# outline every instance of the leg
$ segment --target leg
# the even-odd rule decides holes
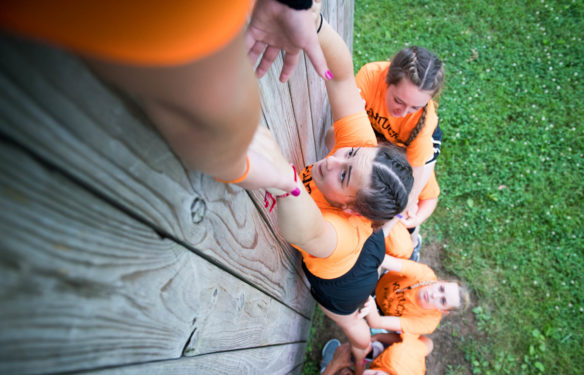
[[[340,326],[347,337],[351,344],[351,350],[355,359],[355,374],[358,375],[362,374],[364,367],[363,361],[371,348],[371,339],[369,327],[363,318],[358,318],[358,310],[349,315],[344,315],[336,314],[319,305],[320,307],[326,315]]]

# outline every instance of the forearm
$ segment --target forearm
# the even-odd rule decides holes
[[[381,265],[382,268],[386,269],[391,272],[399,272],[402,270],[403,264],[403,260],[386,254],[383,261]]]
[[[372,326],[371,328],[377,328],[384,329],[390,331],[401,331],[401,326],[400,319],[399,317],[391,316],[381,316],[377,323],[375,327]]]
[[[321,30],[318,34],[320,44],[329,68],[333,75],[333,79],[325,81],[325,83],[332,113],[333,121],[337,121],[341,118],[354,114],[365,109],[354,78],[353,69],[352,57],[344,41],[332,28],[324,19]]]
[[[122,65],[100,60],[87,60],[88,64],[102,77],[136,98],[172,149],[188,167],[227,180],[232,180],[241,176],[246,168],[246,152],[259,122],[260,110],[259,92],[251,64],[246,55],[243,40],[243,35],[239,35],[223,49],[210,56],[184,65],[162,67],[152,66],[134,66]]]
[[[423,166],[413,167],[412,170],[414,179],[414,183],[408,199],[408,210],[417,205],[419,195],[423,189],[427,182],[434,168],[435,163],[431,163]]]
[[[329,68],[333,74],[333,78],[329,83],[339,82],[349,80],[354,80],[353,63],[351,54],[346,44],[342,38],[330,25],[324,18],[323,20],[321,28],[318,34],[319,42],[323,52]]]
[[[438,202],[438,198],[431,198],[433,199],[422,200],[418,202],[418,208],[416,216],[417,216],[418,224],[419,225],[429,218],[434,211],[436,207]]]

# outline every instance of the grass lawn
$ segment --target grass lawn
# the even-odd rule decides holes
[[[584,246],[582,233],[584,228],[584,119],[582,82],[584,77],[584,1],[562,0],[504,1],[408,1],[356,0],[353,55],[356,69],[367,62],[388,59],[404,46],[419,45],[430,49],[443,60],[446,70],[446,84],[439,101],[440,125],[444,133],[442,151],[436,169],[442,191],[438,208],[422,229],[425,241],[444,243],[446,257],[444,266],[467,283],[473,292],[476,305],[473,311],[483,338],[461,337],[460,342],[473,374],[584,374]]]

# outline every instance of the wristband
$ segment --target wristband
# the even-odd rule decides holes
[[[292,194],[293,196],[297,196],[300,194],[300,190],[298,187],[291,193],[285,193],[280,195],[276,195],[276,197],[273,196],[270,192],[266,191],[264,198],[264,207],[267,208],[269,207],[269,212],[270,214],[273,210],[277,202],[277,198],[283,198],[287,197]],[[293,170],[294,176],[294,181],[297,182],[297,175],[295,167],[292,163],[291,166]],[[271,207],[270,205],[271,202]]]
[[[250,163],[249,158],[246,154],[246,169],[242,176],[233,180],[224,180],[217,177],[215,177],[215,180],[219,182],[226,183],[231,183],[235,184],[241,182],[247,178],[250,168]]]
[[[313,1],[311,0],[276,0],[279,2],[286,5],[291,8],[297,10],[306,10],[311,8],[312,6]]]
[[[320,23],[317,29],[317,33],[319,33],[322,27],[323,23],[323,16],[321,12],[320,15]]]

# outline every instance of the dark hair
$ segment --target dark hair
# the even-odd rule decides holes
[[[396,54],[391,61],[386,80],[387,85],[398,85],[405,77],[421,90],[430,92],[432,97],[436,96],[442,89],[444,80],[444,71],[441,60],[424,47],[412,46],[403,49]],[[406,147],[414,140],[425,124],[427,105],[423,109],[422,115],[409,137],[404,143]]]
[[[354,210],[372,221],[374,228],[378,228],[397,214],[404,210],[408,202],[408,197],[413,184],[412,168],[407,161],[404,152],[396,146],[384,144],[378,146],[378,150],[373,163],[371,181],[368,187],[358,192],[355,199],[350,205]]]

